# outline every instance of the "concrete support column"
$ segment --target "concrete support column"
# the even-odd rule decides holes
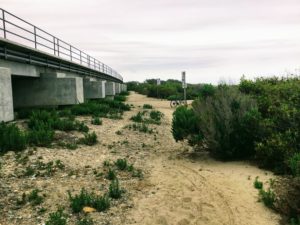
[[[78,77],[68,78],[70,77],[65,77],[61,74],[43,74],[38,78],[19,77],[17,76],[12,78],[13,93],[13,97],[14,103],[15,108],[42,106],[72,105],[84,102],[83,79]]]
[[[11,73],[10,69],[6,68],[0,67],[0,122],[3,121],[10,121],[14,119],[13,103],[12,88],[11,77]]]
[[[121,84],[119,83],[115,83],[115,93],[118,94],[121,92]]]
[[[121,87],[122,91],[122,92],[126,92],[127,90],[127,85],[123,83],[122,85],[121,83],[122,89]]]
[[[96,99],[105,98],[105,85],[106,81],[93,79],[88,78],[84,78],[83,80],[84,96],[85,99]]]
[[[107,98],[114,98],[112,97],[116,95],[115,88],[115,82],[107,81],[105,84],[105,94]]]

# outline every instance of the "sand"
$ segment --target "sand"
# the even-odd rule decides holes
[[[217,225],[221,224],[258,225],[271,225],[279,224],[280,216],[258,201],[258,191],[252,186],[256,175],[267,184],[268,180],[275,177],[271,172],[262,170],[246,162],[220,162],[212,159],[205,153],[194,153],[192,148],[185,143],[175,143],[171,133],[172,109],[167,101],[148,98],[142,95],[132,93],[128,98],[128,103],[135,105],[131,111],[125,113],[122,120],[103,119],[103,125],[97,126],[90,124],[91,117],[79,117],[78,119],[86,121],[91,130],[96,132],[99,138],[99,143],[94,146],[81,146],[78,150],[40,148],[27,150],[23,154],[33,151],[29,156],[29,163],[41,157],[44,162],[61,159],[65,166],[65,170],[56,172],[52,177],[34,177],[28,178],[16,176],[16,169],[21,169],[25,166],[16,163],[14,153],[10,152],[1,158],[2,164],[0,175],[0,225],[12,224],[21,225],[43,224],[48,217],[49,213],[55,211],[59,206],[63,206],[69,217],[68,224],[76,224],[77,216],[72,214],[69,207],[67,192],[77,193],[83,187],[98,194],[104,194],[110,182],[104,176],[96,177],[94,171],[105,174],[106,168],[102,165],[105,160],[113,161],[119,158],[125,158],[137,168],[143,170],[143,179],[133,178],[128,172],[118,172],[120,183],[125,192],[121,200],[113,201],[109,211],[102,213],[94,212],[89,215],[96,224],[109,224],[114,225],[123,224],[156,225],[185,225],[190,224]],[[151,125],[157,134],[146,134],[129,130],[123,127],[131,123],[130,117],[140,111],[145,103],[153,105],[155,109],[164,113],[164,118],[161,125]],[[48,210],[43,214],[38,212],[38,207],[32,207],[29,203],[19,208],[15,208],[15,200],[21,196],[23,192],[29,193],[33,188],[39,188],[45,196],[42,206]],[[116,135],[116,131],[121,131],[121,135]],[[75,175],[69,176],[70,172]]]

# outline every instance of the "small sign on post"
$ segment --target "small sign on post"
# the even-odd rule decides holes
[[[161,83],[160,79],[158,77],[157,82],[158,87]]]
[[[182,73],[182,87],[184,90],[184,101],[185,105],[187,105],[186,94],[187,83],[186,82],[186,74],[184,70]]]

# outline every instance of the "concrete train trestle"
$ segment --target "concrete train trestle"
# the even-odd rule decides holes
[[[70,105],[82,103],[87,99],[113,98],[115,95],[127,90],[126,86],[123,82],[123,78],[114,70],[83,52],[39,28],[0,8],[0,35],[0,121],[10,121],[14,119],[14,109],[26,107]],[[28,40],[28,34],[25,38],[17,31],[21,29],[33,37]],[[24,39],[28,42],[34,45],[34,47],[22,42],[18,42],[12,37],[17,37],[22,40]],[[27,24],[26,29],[19,24],[14,21],[19,21]],[[13,22],[6,19],[6,15],[16,18]],[[42,39],[48,41],[48,47],[44,43],[37,41]],[[43,51],[38,46],[46,48],[52,51]],[[32,32],[28,27],[32,27]],[[12,29],[14,27],[19,29]],[[69,51],[63,51],[64,49]]]

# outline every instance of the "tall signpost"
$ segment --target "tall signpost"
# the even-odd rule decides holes
[[[184,91],[184,104],[187,105],[186,94],[187,85],[186,80],[186,74],[184,70],[182,73],[182,87]]]

